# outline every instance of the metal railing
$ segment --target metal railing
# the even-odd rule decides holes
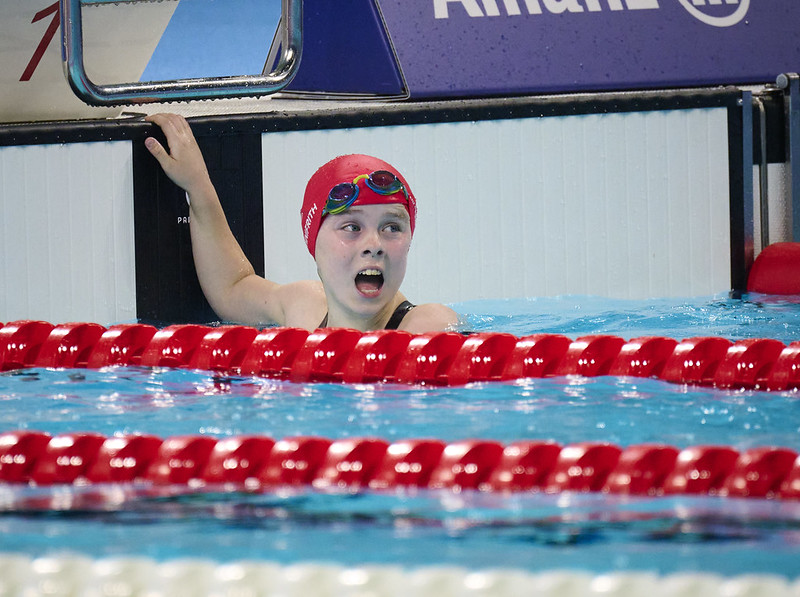
[[[255,97],[273,94],[281,90],[289,84],[298,71],[302,50],[302,0],[282,0],[282,13],[278,33],[281,51],[270,72],[265,74],[222,77],[194,78],[174,80],[122,83],[105,85],[95,84],[86,73],[84,62],[84,43],[81,10],[83,5],[114,4],[141,1],[137,0],[60,0],[62,43],[62,59],[66,78],[76,95],[88,104],[102,106],[242,97]]]
[[[800,243],[800,76],[796,73],[785,73],[778,76],[776,82],[777,87],[784,91],[785,147],[785,156],[787,168],[786,181],[787,193],[792,205],[792,240]]]

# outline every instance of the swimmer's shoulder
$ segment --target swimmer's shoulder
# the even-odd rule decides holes
[[[398,329],[414,333],[421,333],[454,329],[458,326],[460,320],[457,313],[449,307],[436,303],[421,304],[416,306],[407,313],[400,324]]]
[[[327,304],[323,286],[320,281],[308,280],[301,280],[280,285],[275,291],[283,314],[283,321],[278,323],[290,327],[299,327],[309,329],[315,329],[327,312]]]

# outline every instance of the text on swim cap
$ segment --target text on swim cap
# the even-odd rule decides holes
[[[318,207],[315,203],[310,209],[306,216],[305,220],[303,224],[303,232],[305,243],[308,245],[309,239],[310,228]]]

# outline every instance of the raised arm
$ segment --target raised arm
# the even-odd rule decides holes
[[[209,303],[220,318],[226,321],[255,324],[277,323],[281,325],[286,322],[278,292],[280,286],[257,275],[231,231],[214,187],[210,179],[202,154],[189,125],[183,117],[173,114],[155,114],[146,119],[158,125],[165,134],[169,148],[165,149],[154,137],[148,137],[145,142],[146,147],[157,160],[169,178],[186,192],[190,202],[190,229],[195,266],[201,287]]]

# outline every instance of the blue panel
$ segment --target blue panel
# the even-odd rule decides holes
[[[142,81],[154,81],[190,78],[261,74],[281,15],[281,0],[181,0],[142,76]]]
[[[773,83],[779,73],[796,72],[800,63],[797,26],[800,21],[800,0],[791,0],[587,0],[379,0],[411,98],[459,97],[602,90],[639,89],[727,84]]]
[[[288,90],[352,94],[400,95],[404,93],[404,86],[397,67],[395,58],[382,21],[373,0],[307,0],[304,5],[303,34],[303,53],[299,71]]]

